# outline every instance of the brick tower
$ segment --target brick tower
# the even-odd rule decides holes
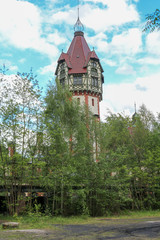
[[[76,23],[74,26],[74,37],[67,52],[67,53],[62,52],[58,60],[57,68],[55,73],[62,86],[68,86],[70,91],[73,93],[73,98],[75,98],[82,104],[86,104],[89,108],[95,117],[96,116],[99,120],[100,116],[100,110],[99,103],[102,99],[102,84],[104,83],[103,70],[98,57],[94,50],[91,51],[84,37],[84,31],[83,33],[84,28],[79,18],[79,13],[78,18]]]

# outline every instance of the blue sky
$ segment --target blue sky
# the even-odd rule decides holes
[[[101,116],[103,120],[107,112],[107,108],[114,112],[123,112],[127,114],[132,114],[134,110],[134,102],[138,107],[144,103],[148,109],[155,113],[160,112],[159,108],[160,96],[159,92],[160,82],[160,32],[146,33],[142,33],[146,14],[154,12],[156,8],[160,8],[160,0],[80,0],[80,18],[84,26],[84,33],[90,49],[94,48],[100,60],[104,70],[104,76],[105,82],[104,87],[103,100],[101,103]],[[0,67],[4,64],[9,68],[8,75],[14,74],[18,71],[23,72],[28,72],[32,66],[34,73],[38,75],[39,84],[45,89],[49,80],[54,79],[54,74],[58,58],[62,50],[66,52],[72,40],[74,32],[73,27],[77,19],[77,0],[1,0],[0,17]]]

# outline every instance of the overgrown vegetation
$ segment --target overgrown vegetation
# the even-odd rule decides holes
[[[73,215],[94,216],[117,214],[125,210],[152,210],[159,209],[160,205],[160,193],[159,189],[160,167],[160,114],[154,115],[143,106],[131,117],[120,114],[107,113],[106,122],[100,122],[96,120],[85,106],[81,106],[71,98],[71,94],[68,90],[63,88],[58,84],[55,86],[50,84],[44,100],[32,73],[28,74],[21,74],[13,77],[10,85],[8,85],[4,74],[1,74],[0,83],[1,90],[0,97],[1,101],[0,108],[0,164],[1,212],[7,212],[11,215],[27,213],[39,216],[43,213],[49,216],[69,216]]]

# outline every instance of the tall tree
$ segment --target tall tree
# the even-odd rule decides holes
[[[87,192],[89,192],[89,187],[88,182],[91,175],[90,171],[94,163],[93,138],[93,130],[92,125],[93,121],[89,111],[87,110],[86,106],[81,106],[76,101],[72,99],[72,95],[68,90],[63,88],[57,81],[57,86],[50,85],[45,99],[46,105],[44,118],[45,118],[46,133],[49,143],[46,147],[47,151],[46,160],[47,158],[46,166],[50,170],[46,176],[46,182],[50,182],[50,190],[53,194],[52,208],[54,212],[58,211],[62,214],[75,214],[87,212],[87,205],[86,200],[87,196]],[[70,208],[67,206],[70,205]]]
[[[0,95],[1,102],[0,109],[0,118],[1,140],[1,154],[0,158],[1,166],[1,170],[3,174],[1,178],[1,183],[4,187],[8,201],[8,208],[11,214],[17,213],[18,214],[23,203],[25,198],[24,193],[22,193],[22,187],[25,183],[27,184],[28,173],[27,172],[31,160],[36,153],[37,149],[32,153],[33,145],[36,145],[36,141],[38,129],[37,120],[40,116],[41,106],[39,89],[37,83],[34,79],[32,72],[28,74],[20,74],[8,76],[3,74],[1,75],[0,88],[1,88]]]

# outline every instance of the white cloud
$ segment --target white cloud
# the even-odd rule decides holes
[[[25,58],[21,58],[19,61],[19,63],[23,63],[22,64],[27,60]]]
[[[112,67],[117,66],[117,62],[112,60],[113,59],[108,59],[104,58],[100,60],[102,61],[102,62]]]
[[[39,36],[40,26],[41,22],[39,10],[32,4],[28,2],[14,0],[10,1],[11,0],[6,0],[1,4],[0,13],[0,33],[3,38],[6,38],[7,41],[12,41],[13,44],[18,45],[20,44],[20,47],[25,47],[29,45],[27,44],[31,44],[31,40],[33,40]]]
[[[154,54],[160,56],[160,33],[159,31],[157,32],[153,32],[147,35],[146,42],[146,47],[148,52],[152,54]]]
[[[127,75],[131,75],[135,74],[135,72],[132,66],[126,63],[124,64],[121,66],[120,66],[116,69],[116,73],[119,74]]]
[[[44,0],[48,3],[52,3],[52,4],[60,2],[60,0]]]
[[[49,23],[56,24],[62,24],[64,21],[66,26],[66,24],[68,24],[72,25],[76,22],[77,18],[77,10],[74,6],[74,8],[72,8],[67,5],[65,6],[64,7],[62,12],[61,8],[59,11],[57,8],[56,12],[55,10],[51,17],[45,20],[49,22]],[[74,21],[75,18],[75,22]]]
[[[84,2],[90,2],[97,3],[101,3],[105,5],[107,3],[103,0],[84,0]]]
[[[105,34],[101,32],[102,33],[99,33],[96,35],[92,37],[86,37],[87,43],[91,46],[95,47],[96,45],[97,50],[100,52],[108,52],[109,50],[109,45],[107,41],[107,37],[106,34]]]
[[[86,26],[98,32],[101,31],[105,31],[110,28],[114,26],[120,26],[126,23],[132,22],[135,21],[139,21],[139,15],[135,8],[136,7],[132,4],[128,5],[126,0],[105,0],[106,9],[105,7],[104,9],[97,7],[99,6],[91,5],[87,4],[83,6],[81,12],[83,13],[82,17],[82,21],[84,22]]]
[[[125,0],[94,0],[90,1],[84,1],[86,2],[90,2],[80,6],[80,14],[82,22],[85,26],[92,29],[96,32],[100,32],[105,31],[116,26],[120,26],[126,23],[139,21],[139,15],[136,9],[134,4],[130,4]],[[73,19],[75,19],[75,23],[76,21],[77,15],[77,11],[75,7],[71,8],[69,6],[65,6],[64,10],[55,11],[48,21],[52,22],[53,24],[57,23],[60,24],[64,22],[73,25],[74,23]],[[101,8],[95,3],[102,3],[105,7]]]
[[[60,35],[61,34],[57,31],[56,31],[53,33],[48,34],[47,39],[48,42],[50,43],[54,43],[55,45],[59,45],[65,43],[66,41],[66,39]]]
[[[50,73],[53,75],[55,72],[57,64],[57,61],[53,61],[55,62],[51,62],[53,63],[42,68],[40,68],[39,72],[42,76],[43,75]]]
[[[113,36],[112,40],[109,47],[111,53],[114,54],[121,54],[132,55],[136,54],[141,51],[142,43],[142,32],[137,28],[132,28],[128,30],[121,33],[121,34]]]
[[[113,55],[117,55],[121,57],[123,55],[130,56],[130,58],[142,51],[142,32],[137,28],[132,28],[125,31],[120,34],[116,35],[113,36],[113,37],[110,43],[108,40],[107,35],[102,32],[101,32],[96,35],[92,37],[86,37],[86,39],[89,45],[92,46],[96,47],[97,52],[103,53],[107,53],[108,55],[106,56],[111,58]],[[105,62],[109,65],[111,64],[108,62],[109,63]]]
[[[9,44],[21,49],[25,49],[30,48],[42,53],[48,54],[49,56],[53,56],[57,54],[58,52],[57,48],[49,43],[41,36],[42,32],[41,27],[42,22],[41,13],[40,9],[33,4],[26,1],[9,0],[5,0],[1,5],[0,12],[0,41],[3,42],[9,43]]]
[[[120,112],[124,112],[128,114],[133,114],[133,110],[134,102],[136,103],[137,107],[137,108],[143,104],[145,104],[147,108],[153,112],[155,114],[160,111],[159,105],[160,99],[159,89],[160,85],[160,71],[159,73],[144,77],[138,78],[132,83],[128,83],[112,84],[104,85],[103,101],[101,103],[101,117],[104,121],[107,110],[107,108],[116,113]]]
[[[141,58],[137,60],[138,63],[143,65],[143,64],[147,65],[145,64],[150,65],[160,65],[160,58],[154,57],[143,57],[145,58]]]

